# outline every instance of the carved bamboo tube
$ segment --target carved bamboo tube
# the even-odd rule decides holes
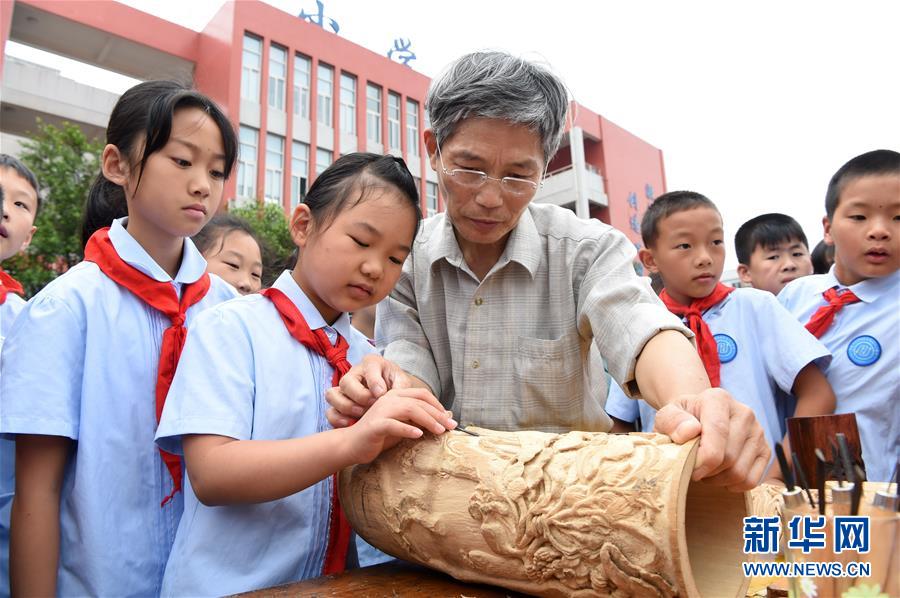
[[[366,541],[393,556],[440,570],[460,580],[491,584],[539,596],[743,596],[748,582],[742,571],[742,518],[748,514],[745,496],[690,480],[697,448],[696,442],[676,446],[665,436],[650,434],[503,432],[479,429],[480,437],[454,432],[399,444],[370,464],[347,468],[340,474],[340,497],[349,522]]]

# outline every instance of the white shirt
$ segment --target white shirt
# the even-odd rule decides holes
[[[480,281],[465,262],[451,224],[444,212],[426,220],[392,294],[378,305],[375,336],[386,357],[425,382],[460,422],[501,430],[527,429],[560,432],[572,430],[605,431],[610,426],[601,406],[606,393],[605,375],[591,375],[592,362],[606,362],[611,376],[623,384],[633,381],[636,359],[646,343],[661,330],[676,329],[690,338],[691,334],[652,292],[647,280],[636,275],[633,265],[636,250],[622,233],[597,220],[579,219],[569,210],[546,204],[530,204],[509,236],[504,252],[488,274]]]
[[[163,508],[160,502],[171,493],[173,483],[153,440],[156,428],[155,387],[163,331],[170,326],[169,319],[103,274],[96,264],[83,261],[49,284],[29,302],[16,321],[3,345],[0,393],[0,433],[62,436],[76,440],[65,470],[60,506],[60,542],[58,594],[103,596],[156,595],[160,591],[163,572],[182,511],[181,493]],[[189,239],[185,239],[182,263],[173,281],[131,236],[120,219],[114,222],[109,234],[114,248],[124,261],[159,281],[170,281],[179,292],[182,285],[196,281],[205,273],[206,263]],[[233,288],[214,275],[207,296],[187,311],[188,324],[202,310],[237,295]]]
[[[734,398],[752,409],[763,429],[770,447],[782,439],[784,432],[784,411],[778,409],[777,402],[785,399],[781,393],[790,393],[797,375],[805,367],[813,361],[822,369],[830,362],[830,352],[782,307],[771,293],[755,289],[741,288],[730,293],[723,301],[704,312],[703,318],[717,342],[720,364],[721,387],[729,392]],[[652,431],[656,411],[650,405],[627,398],[620,389],[611,389],[607,402],[607,411],[611,415],[625,421],[634,421],[639,408],[642,430]]]
[[[866,280],[848,287],[860,298],[860,302],[844,306],[836,315],[831,327],[819,338],[835,356],[825,372],[837,398],[836,413],[855,413],[861,441],[867,476],[871,481],[888,481],[900,454],[900,270],[888,276]],[[779,293],[778,300],[804,325],[818,308],[827,303],[821,294],[831,287],[848,288],[838,282],[832,269],[829,273],[804,277],[791,282]]]
[[[11,505],[13,499],[15,487],[15,444],[13,440],[5,438],[0,438],[0,598],[9,597],[9,571],[8,567],[9,545],[9,528]],[[0,349],[2,349],[3,340],[15,319],[26,304],[25,300],[16,294],[8,293],[5,301],[0,307]]]
[[[303,437],[327,430],[325,391],[332,386],[333,369],[324,358],[292,338],[272,302],[258,293],[231,301],[201,315],[191,329],[167,402],[156,439],[164,449],[180,453],[182,434],[213,434],[243,440],[273,440]],[[207,507],[198,501],[189,482],[185,484],[185,509],[163,582],[163,596],[222,596],[322,575],[329,524],[329,511],[334,489],[331,477],[287,498],[260,504]],[[334,343],[338,332],[349,342],[348,361],[353,365],[374,350],[365,336],[350,326],[348,314],[343,314],[329,327],[289,273],[285,271],[273,285],[292,300],[313,330],[323,328]]]

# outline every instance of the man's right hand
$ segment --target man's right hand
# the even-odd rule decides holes
[[[326,399],[330,406],[326,412],[326,416],[330,424],[335,428],[346,427],[358,420],[375,401],[391,389],[403,389],[418,385],[414,383],[414,379],[403,371],[398,365],[376,354],[365,355],[360,364],[355,365],[342,378],[338,387],[329,388],[326,392]]]

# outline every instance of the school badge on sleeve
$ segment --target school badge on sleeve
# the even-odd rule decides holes
[[[882,349],[880,344],[877,339],[869,335],[862,335],[855,338],[848,344],[847,351],[848,358],[856,365],[863,367],[871,365],[878,361],[882,353]]]

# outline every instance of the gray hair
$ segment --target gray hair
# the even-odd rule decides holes
[[[560,79],[547,68],[503,52],[483,51],[464,55],[449,65],[440,76],[431,82],[425,105],[437,142],[441,143],[451,136],[459,123],[468,118],[494,118],[524,125],[539,134],[546,165],[557,151],[563,134],[568,106],[567,89]]]

